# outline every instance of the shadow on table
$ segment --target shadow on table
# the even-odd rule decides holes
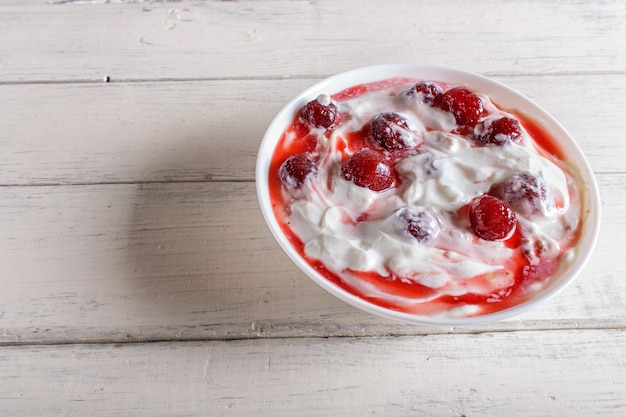
[[[209,131],[204,138],[199,132],[189,138],[161,138],[170,143],[159,158],[153,157],[144,171],[151,177],[136,186],[132,219],[129,232],[128,265],[134,291],[136,322],[144,323],[141,338],[165,338],[244,337],[293,329],[296,322],[307,323],[325,321],[334,322],[336,314],[363,314],[335,299],[309,280],[283,253],[265,225],[256,198],[255,185],[252,178],[229,180],[222,175],[216,182],[214,172],[225,172],[231,153],[241,150],[211,145],[217,140]],[[198,155],[210,153],[203,170],[199,169]]]

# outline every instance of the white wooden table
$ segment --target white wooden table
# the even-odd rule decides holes
[[[624,1],[581,2],[495,1],[337,1],[90,1],[0,0],[0,415],[5,416],[546,416],[626,416],[626,168],[626,5]],[[263,221],[255,196],[254,167],[259,140],[276,112],[300,90],[333,73],[371,64],[414,61],[443,64],[481,73],[518,89],[552,113],[579,142],[595,171],[602,195],[603,221],[598,247],[578,280],[541,308],[507,321],[468,328],[446,328],[404,325],[371,316],[336,300],[303,275],[280,250]]]

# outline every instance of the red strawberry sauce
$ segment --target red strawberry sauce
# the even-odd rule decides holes
[[[532,296],[529,286],[534,283],[545,280],[557,272],[563,252],[573,247],[579,238],[581,225],[561,247],[559,256],[544,257],[539,254],[539,262],[531,262],[522,245],[524,239],[523,232],[520,227],[503,243],[516,251],[508,268],[514,275],[514,284],[486,295],[470,293],[459,296],[442,295],[427,303],[407,303],[399,304],[380,297],[374,297],[349,285],[341,276],[332,272],[318,260],[311,259],[305,254],[304,244],[291,230],[288,222],[289,206],[278,172],[280,166],[290,155],[315,151],[317,141],[310,128],[296,115],[293,121],[285,130],[277,145],[271,161],[269,176],[269,189],[274,212],[283,232],[296,250],[316,271],[328,280],[351,294],[383,308],[421,315],[428,315],[446,311],[456,307],[471,304],[479,306],[481,315],[510,308]],[[409,299],[423,298],[438,292],[419,283],[391,275],[386,277],[373,272],[342,271],[356,276],[361,280],[372,285],[384,294],[397,295]],[[554,161],[567,159],[562,148],[539,123],[515,111],[505,110],[517,118],[534,141],[539,153],[544,157]],[[406,78],[395,78],[382,81],[350,87],[331,96],[334,101],[338,103],[360,96],[368,92],[386,89],[395,86],[420,81]],[[347,138],[347,150],[343,148],[344,158],[368,144],[368,125],[360,131],[350,133]],[[470,279],[476,283],[489,278],[480,275]],[[459,212],[459,216],[467,216],[468,208],[464,207]],[[445,90],[451,87],[443,83],[438,83]]]

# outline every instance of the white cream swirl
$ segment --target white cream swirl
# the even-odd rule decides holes
[[[519,144],[510,142],[500,146],[478,146],[469,139],[449,132],[455,128],[455,120],[450,114],[402,94],[403,86],[385,90],[370,92],[337,104],[344,121],[329,134],[319,133],[317,152],[319,156],[317,175],[308,177],[297,196],[291,195],[288,222],[292,230],[303,242],[306,255],[321,262],[330,270],[363,293],[378,297],[387,297],[398,303],[414,303],[428,300],[404,300],[383,293],[373,285],[363,282],[347,271],[373,272],[440,290],[436,295],[488,294],[511,285],[514,278],[509,269],[512,250],[501,242],[483,240],[476,237],[458,211],[476,197],[488,192],[492,185],[503,181],[515,174],[530,174],[544,179],[551,200],[558,202],[545,212],[527,217],[518,214],[518,219],[526,233],[531,246],[538,242],[548,251],[561,251],[561,244],[576,227],[580,216],[580,199],[573,191],[575,187],[565,165],[541,155],[531,137],[524,130]],[[382,192],[376,192],[356,185],[339,175],[347,133],[359,131],[381,112],[399,112],[408,119],[424,140],[418,149],[396,163],[395,169],[401,180],[399,186]],[[435,214],[440,223],[440,232],[428,242],[420,243],[407,233],[398,212],[404,208],[427,210]],[[500,110],[485,96],[481,96],[490,118],[508,115]],[[471,278],[486,274],[490,285],[476,284]]]

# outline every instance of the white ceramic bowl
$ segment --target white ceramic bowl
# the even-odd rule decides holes
[[[257,193],[261,209],[268,226],[282,248],[298,267],[317,283],[332,294],[350,304],[373,314],[410,323],[423,323],[453,326],[476,324],[501,320],[525,312],[552,297],[568,285],[578,275],[590,256],[598,236],[600,221],[600,201],[597,186],[591,169],[583,153],[574,140],[562,126],[542,108],[518,92],[498,82],[476,74],[447,67],[412,63],[382,65],[360,68],[332,76],[312,86],[299,94],[278,113],[268,128],[261,143],[257,157],[256,176]],[[584,202],[583,227],[576,258],[569,268],[553,279],[550,284],[531,299],[507,309],[483,315],[463,318],[449,318],[417,316],[384,308],[370,303],[337,286],[315,271],[297,252],[282,232],[273,211],[268,186],[268,174],[274,149],[285,128],[291,123],[296,113],[302,106],[322,93],[333,94],[346,88],[365,83],[388,79],[394,77],[405,77],[439,81],[451,84],[462,84],[478,92],[489,96],[492,100],[505,108],[515,109],[536,121],[560,144],[581,176]]]

